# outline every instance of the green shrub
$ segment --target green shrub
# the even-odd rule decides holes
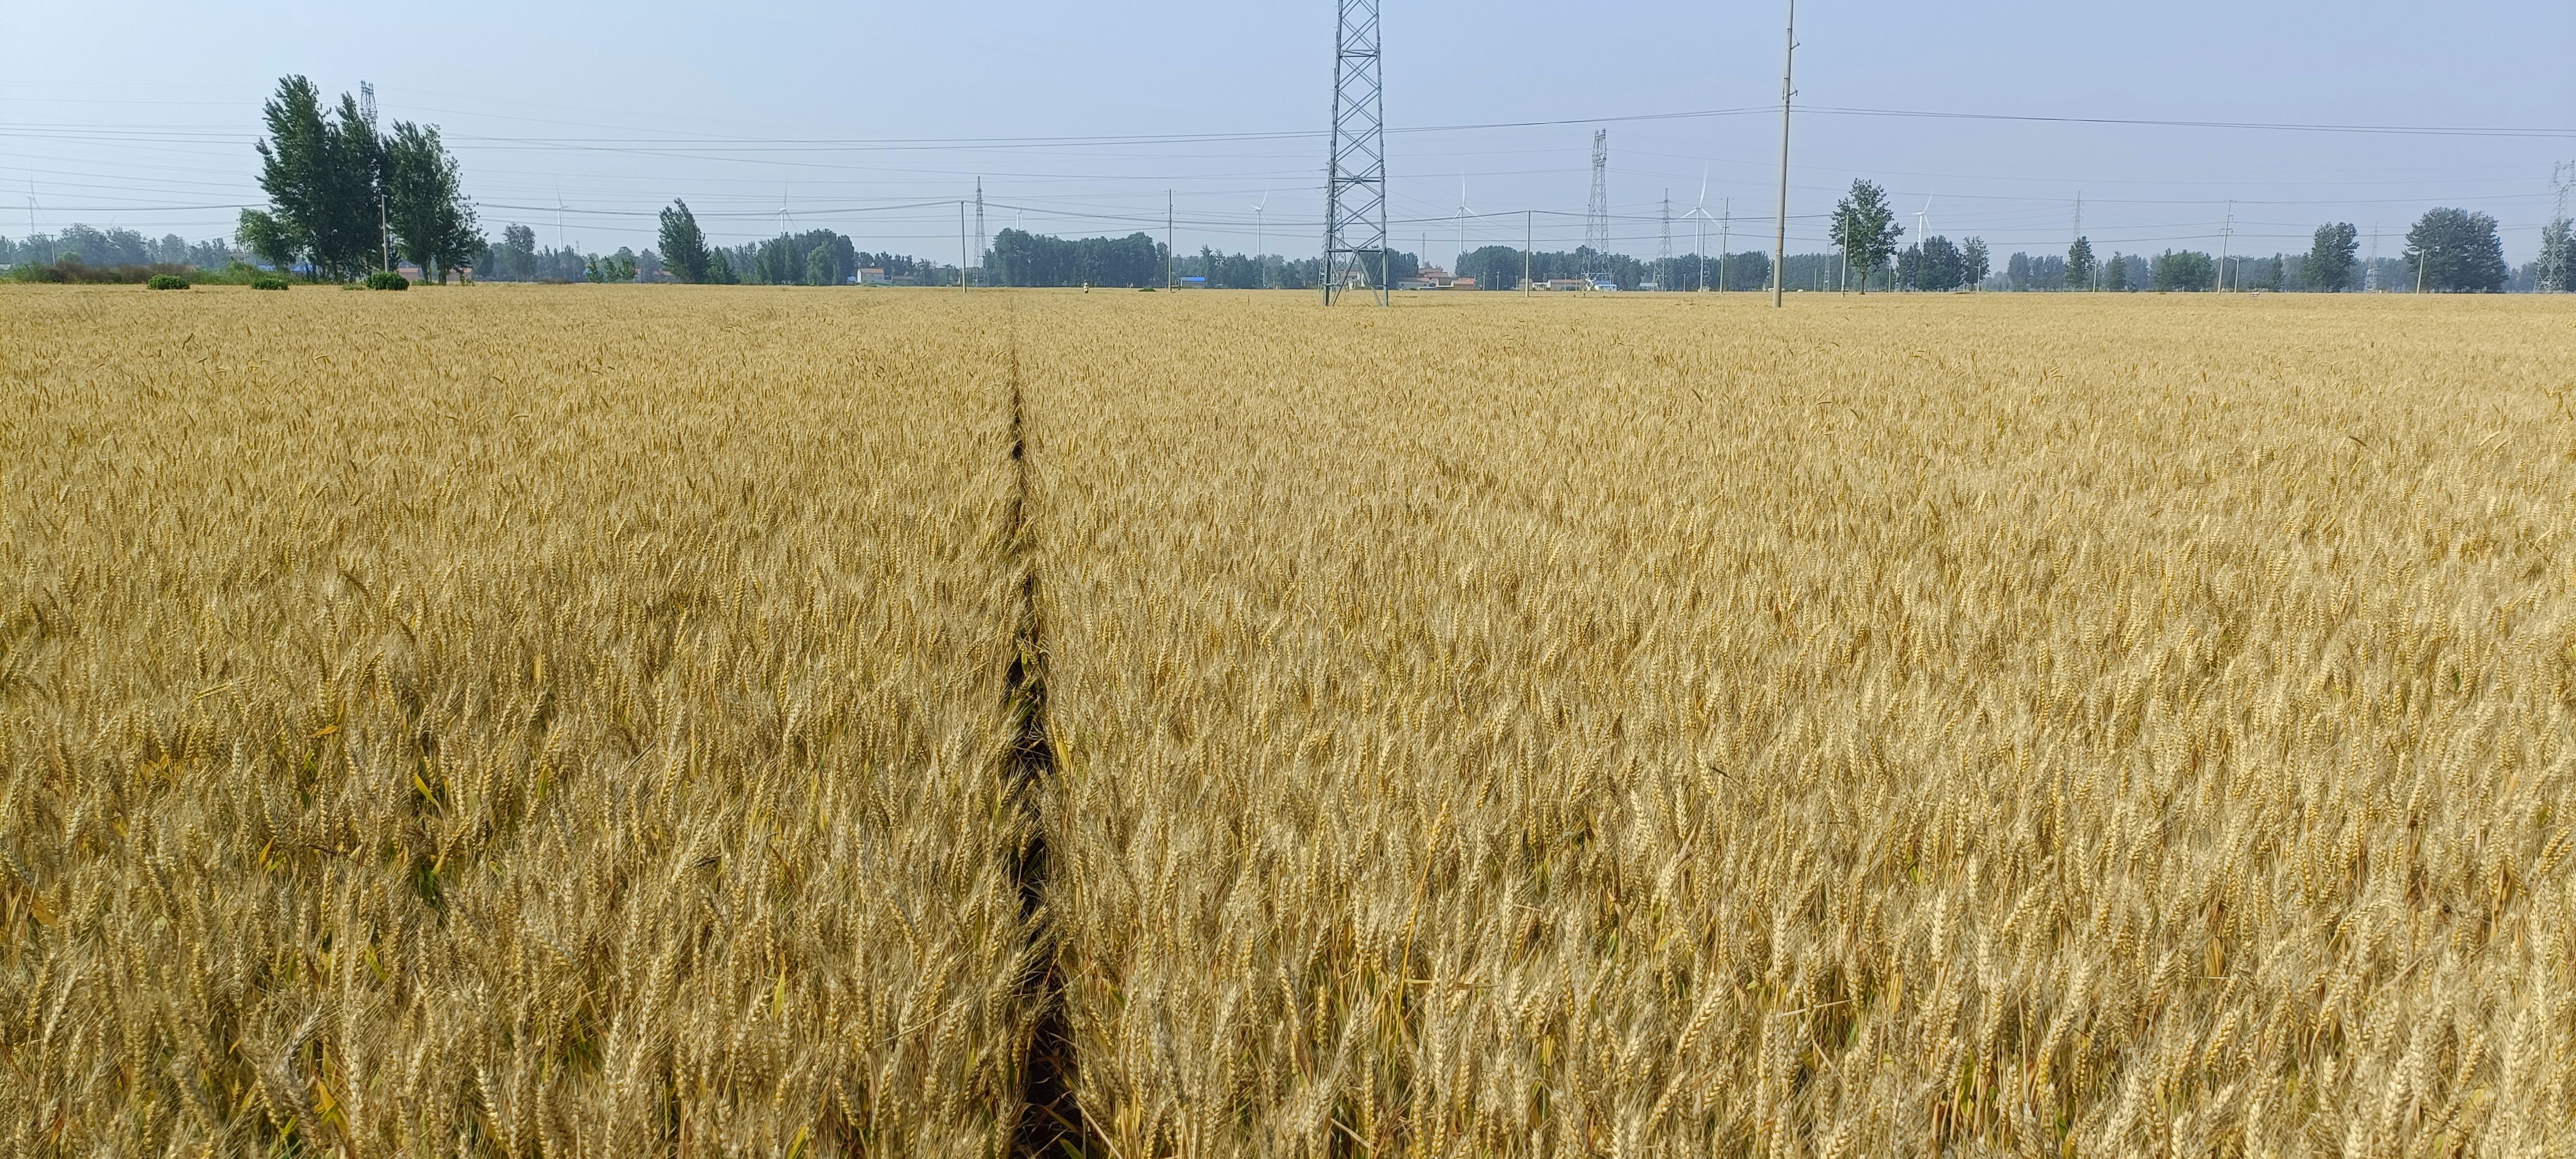
[[[286,278],[272,274],[255,277],[248,283],[252,289],[267,291],[283,291],[288,289],[290,283]]]
[[[191,283],[183,277],[169,274],[158,274],[150,276],[146,284],[150,290],[185,290],[191,288]]]
[[[368,275],[364,283],[366,288],[372,290],[406,290],[410,282],[400,274],[390,271],[378,271]]]

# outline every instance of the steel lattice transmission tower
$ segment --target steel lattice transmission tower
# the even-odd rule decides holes
[[[1329,155],[1324,250],[1324,302],[1329,305],[1347,288],[1372,286],[1379,306],[1388,305],[1386,205],[1387,201],[1381,58],[1380,7],[1378,0],[1339,0],[1334,71],[1331,150]]]
[[[2552,186],[2554,198],[2553,210],[2544,229],[2534,292],[2549,293],[2563,290],[2570,280],[2567,265],[2576,253],[2576,224],[2569,219],[2571,189],[2576,189],[2576,162],[2561,162],[2553,165]]]
[[[1670,210],[1671,200],[1666,188],[1662,206],[1661,231],[1656,272],[1656,290],[1667,291],[1673,288],[1668,284],[1671,280],[1669,272],[1672,262],[1671,214]]]
[[[1607,130],[1596,130],[1592,152],[1592,183],[1586,224],[1585,247],[1590,251],[1584,262],[1584,273],[1588,283],[1598,285],[1607,269],[1607,248],[1609,244],[1609,210],[1606,190]]]

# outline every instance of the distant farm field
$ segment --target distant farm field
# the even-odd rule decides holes
[[[2528,1154],[2576,1142],[2576,308],[2556,297],[1983,295],[1832,297],[1423,295],[1327,312],[1305,295],[479,286],[375,295],[299,286],[290,293],[0,286],[0,1146],[15,1154],[1009,1154],[1057,1144],[1104,1155]]]

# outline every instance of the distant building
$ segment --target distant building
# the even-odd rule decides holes
[[[858,269],[853,279],[858,285],[884,285],[890,283],[885,269],[871,267]]]
[[[1476,279],[1468,277],[1457,277],[1441,267],[1425,264],[1419,268],[1415,277],[1398,281],[1396,288],[1403,290],[1472,290],[1476,288]]]

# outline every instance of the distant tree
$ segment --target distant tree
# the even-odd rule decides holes
[[[684,200],[675,199],[672,205],[660,211],[658,240],[663,261],[678,280],[687,284],[709,281],[710,256],[703,233]]]
[[[1956,289],[1965,283],[1966,278],[1963,257],[1958,247],[1945,237],[1935,236],[1924,239],[1920,246],[1920,269],[1917,285],[1920,289],[1937,292]]]
[[[594,283],[625,283],[637,280],[638,260],[631,248],[621,247],[616,253],[609,255],[588,255],[584,261],[583,280]]]
[[[2181,291],[2196,292],[2210,289],[2214,285],[2215,263],[2209,254],[2193,251],[2169,251],[2155,259],[2152,270],[2154,288],[2159,291]]]
[[[1068,239],[1007,228],[995,235],[989,269],[998,271],[1001,284],[1016,286],[1067,286],[1084,284],[1132,287],[1159,287],[1164,279],[1162,246],[1148,235],[1139,231],[1122,238],[1103,237]],[[884,264],[890,273],[899,272],[894,265]]]
[[[2340,292],[2350,287],[2358,253],[2358,231],[2351,223],[2330,223],[2317,228],[2313,236],[2311,249],[2301,262],[2301,288],[2313,292]]]
[[[2088,289],[2092,287],[2096,263],[2088,238],[2079,236],[2070,247],[2065,262],[2064,283],[2071,288]]]
[[[283,271],[291,267],[302,253],[302,247],[289,227],[277,217],[266,211],[246,209],[241,212],[235,234],[235,241],[260,259]]]
[[[466,266],[487,243],[476,227],[475,212],[462,194],[459,166],[443,148],[437,128],[397,121],[385,145],[386,213],[401,254],[416,264],[426,277],[444,284],[449,270]]]
[[[2257,289],[2277,292],[2283,289],[2284,281],[2285,256],[2277,253],[2267,263],[2256,284]]]
[[[2031,260],[2027,253],[2018,251],[2008,259],[2005,272],[2005,280],[2008,289],[2017,291],[2029,289],[2032,283]]]
[[[1772,271],[1771,254],[1756,250],[1725,255],[1719,264],[1720,288],[1730,290],[1757,290],[1767,288],[1771,281]]]
[[[2407,234],[2409,272],[2430,292],[2501,292],[2507,273],[2494,217],[2455,208],[2439,208],[2428,211]]]
[[[818,244],[807,252],[806,263],[805,284],[812,286],[825,286],[837,284],[840,279],[836,275],[836,265],[832,248],[827,244]]]
[[[2131,260],[2124,254],[2116,252],[2103,266],[2103,282],[2114,290],[2127,290],[2129,274],[2128,269]]]
[[[1522,277],[1523,267],[1522,250],[1507,246],[1485,246],[1468,252],[1459,259],[1458,276],[1475,278],[1479,290],[1503,290],[1517,287]]]
[[[735,284],[737,280],[725,251],[719,248],[713,251],[710,256],[706,281],[713,284]]]
[[[514,223],[504,227],[501,243],[491,249],[487,259],[478,270],[478,276],[493,281],[527,281],[537,277],[537,247],[533,228]]]
[[[1971,237],[1962,242],[1960,251],[1962,276],[1965,284],[1972,288],[1980,287],[1990,271],[1990,256],[1988,248],[1981,238]]]
[[[1882,187],[1865,180],[1854,180],[1848,195],[1837,203],[1829,226],[1831,240],[1842,249],[1860,277],[1860,283],[1865,293],[1869,273],[1887,264],[1896,251],[1903,229],[1896,224]]]

